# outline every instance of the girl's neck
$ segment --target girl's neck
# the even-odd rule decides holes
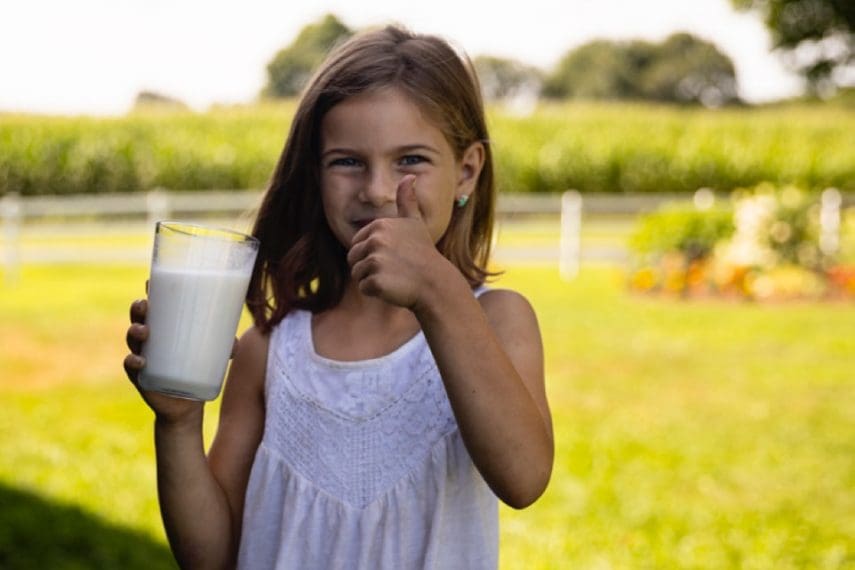
[[[341,302],[331,310],[349,313],[358,318],[366,317],[381,320],[394,320],[402,314],[412,314],[409,310],[389,304],[378,298],[364,295],[358,290],[358,286],[351,283],[346,286]]]
[[[389,354],[406,342],[419,332],[420,326],[412,312],[405,308],[394,306],[376,298],[363,295],[356,286],[348,286],[341,300],[335,307],[315,315],[312,320],[312,334],[316,352],[322,356],[336,360],[352,361],[376,358]]]

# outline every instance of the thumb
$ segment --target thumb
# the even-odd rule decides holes
[[[396,197],[398,217],[404,217],[417,219],[421,219],[421,216],[415,191],[416,175],[407,175],[398,184]]]

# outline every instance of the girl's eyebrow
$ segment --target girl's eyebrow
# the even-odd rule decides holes
[[[321,155],[322,159],[328,155],[334,154],[338,154],[349,155],[354,154],[358,151],[351,149],[340,147],[336,147],[322,151]]]
[[[436,154],[441,154],[439,150],[434,147],[430,145],[424,144],[412,144],[410,145],[405,145],[398,148],[398,152],[404,152],[425,151],[430,152]]]
[[[403,145],[394,149],[394,153],[407,153],[419,151],[432,153],[437,155],[442,154],[438,149],[428,144],[417,143],[413,144]],[[322,151],[321,157],[323,158],[332,154],[342,154],[346,155],[361,154],[359,150],[345,147],[334,147]]]

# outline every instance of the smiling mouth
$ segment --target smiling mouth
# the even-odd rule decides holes
[[[358,229],[360,229],[366,226],[372,222],[376,218],[365,218],[363,219],[358,219],[351,222],[352,225]]]
[[[366,217],[357,218],[352,220],[351,223],[354,227],[362,229],[361,228],[366,226],[378,219],[387,218],[394,218],[396,214],[392,213],[382,212],[378,212],[375,214],[366,216]]]

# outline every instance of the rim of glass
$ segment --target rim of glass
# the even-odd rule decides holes
[[[156,222],[156,234],[163,228],[171,232],[192,237],[202,237],[218,239],[231,242],[244,242],[257,245],[261,242],[256,237],[231,229],[194,223],[190,223],[172,220],[164,220]]]

